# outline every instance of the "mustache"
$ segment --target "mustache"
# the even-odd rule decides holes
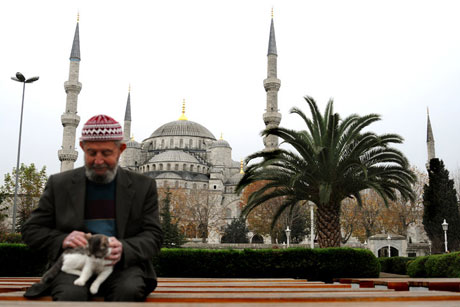
[[[110,169],[109,165],[105,163],[101,164],[97,164],[99,165],[94,164],[90,165],[90,168],[93,169],[101,169],[108,168]]]

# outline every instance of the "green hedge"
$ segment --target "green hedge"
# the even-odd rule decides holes
[[[376,257],[368,250],[345,248],[309,249],[301,248],[284,249],[240,250],[219,250],[187,249],[163,249],[159,256],[155,257],[153,260],[158,276],[167,277],[182,277],[257,278],[302,278],[310,280],[320,280],[330,282],[333,278],[348,277],[377,277],[380,271],[380,264]],[[46,262],[45,254],[30,249],[22,244],[0,244],[0,276],[38,276],[43,273]]]
[[[154,261],[158,275],[168,277],[201,277],[240,278],[305,278],[309,280],[321,280],[330,282],[333,278],[348,277],[377,277],[380,271],[380,265],[377,259],[370,251],[358,249],[344,248],[310,249],[298,248],[291,249],[239,250],[209,250],[187,249],[163,249],[160,255]]]
[[[417,258],[413,257],[384,257],[380,258],[377,259],[380,263],[382,272],[405,275],[407,274],[407,267],[408,263],[415,260]]]
[[[408,275],[411,277],[435,277],[460,278],[460,251],[455,253],[436,255],[426,256],[417,258],[413,261],[408,264]]]
[[[31,249],[24,244],[0,243],[0,276],[6,277],[29,276],[41,276],[44,272],[47,261],[46,256],[43,252]]]

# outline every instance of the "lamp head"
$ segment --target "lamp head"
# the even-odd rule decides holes
[[[25,78],[23,74],[19,72],[16,73],[16,78],[17,78],[19,82],[24,82],[25,80]]]
[[[25,81],[25,83],[32,83],[38,80],[40,78],[37,76],[30,78]]]
[[[447,224],[446,220],[445,218],[442,224],[442,227],[444,231],[447,231],[448,229],[448,222]]]

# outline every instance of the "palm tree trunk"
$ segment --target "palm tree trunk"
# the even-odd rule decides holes
[[[341,230],[340,223],[340,205],[332,203],[323,205],[317,206],[317,222],[318,242],[320,248],[333,247],[340,247],[341,234],[340,231]]]

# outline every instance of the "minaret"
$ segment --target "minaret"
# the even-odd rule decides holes
[[[267,128],[274,128],[279,126],[281,119],[281,115],[278,111],[278,93],[281,83],[277,76],[277,53],[275,35],[273,16],[273,9],[272,14],[270,32],[268,50],[267,59],[268,57],[267,72],[267,77],[264,81],[264,85],[267,95],[267,104],[266,111],[263,115],[263,119]],[[278,148],[278,137],[271,135],[269,135],[264,138],[265,151],[272,150]]]
[[[124,124],[124,141],[127,142],[130,140],[131,134],[131,114],[130,95],[130,89],[131,87],[129,86],[128,96],[127,101],[125,113]]]
[[[428,156],[427,167],[428,169],[431,159],[432,159],[436,157],[435,154],[435,143],[432,130],[429,114],[429,110],[427,108],[427,148]]]
[[[78,153],[75,148],[76,129],[80,121],[80,118],[77,114],[77,109],[78,95],[80,92],[82,85],[78,80],[79,76],[80,54],[79,27],[79,15],[77,18],[77,23],[72,48],[70,57],[69,78],[64,84],[64,87],[67,95],[65,112],[61,115],[61,120],[63,127],[63,134],[62,149],[58,151],[58,156],[61,163],[61,172],[73,169],[74,167],[74,163],[77,159]]]

